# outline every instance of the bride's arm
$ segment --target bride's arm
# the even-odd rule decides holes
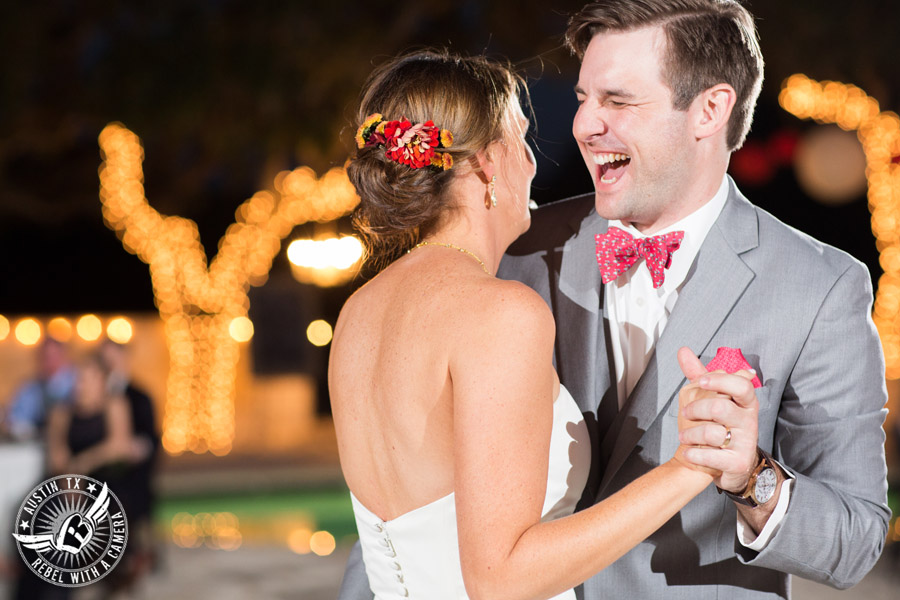
[[[555,376],[551,364],[555,331],[552,317],[545,303],[530,290],[505,282],[499,293],[473,315],[474,328],[460,337],[466,342],[454,341],[451,353],[451,373],[454,391],[454,472],[461,564],[467,591],[472,598],[548,598],[575,586],[616,560],[662,525],[710,483],[713,478],[674,459],[654,469],[599,504],[568,517],[540,524],[546,484]]]

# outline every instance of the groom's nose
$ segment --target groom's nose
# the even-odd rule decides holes
[[[581,143],[589,144],[593,141],[597,140],[609,131],[609,128],[605,112],[602,108],[589,100],[581,104],[573,120],[573,135],[576,140]]]

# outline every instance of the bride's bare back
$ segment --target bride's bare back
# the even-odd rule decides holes
[[[517,283],[500,281],[479,272],[478,266],[471,258],[441,249],[428,248],[395,263],[351,297],[343,309],[337,325],[330,360],[330,388],[342,466],[346,480],[360,501],[386,521],[454,492],[454,424],[453,383],[450,366],[455,354],[477,344],[485,332],[483,325],[497,299],[510,294],[534,294]],[[552,390],[545,390],[549,407]],[[547,374],[552,372],[550,361],[546,361]]]

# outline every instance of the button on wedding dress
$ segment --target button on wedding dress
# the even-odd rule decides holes
[[[454,494],[452,493],[389,521],[382,521],[351,495],[367,576],[376,600],[398,600],[404,598],[419,598],[431,600],[466,599],[459,557]],[[582,413],[567,390],[562,385],[553,406],[553,419],[546,493],[541,520],[546,521],[572,514],[587,481],[590,462],[590,443]],[[570,589],[553,600],[575,600],[574,592]]]

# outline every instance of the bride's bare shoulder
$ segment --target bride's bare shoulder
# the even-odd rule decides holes
[[[555,325],[551,310],[545,301],[532,289],[521,282],[497,279],[492,279],[479,286],[479,293],[473,293],[467,296],[468,307],[478,327],[484,327],[496,333],[512,336],[522,329],[529,329],[533,333],[553,337],[555,333]]]

